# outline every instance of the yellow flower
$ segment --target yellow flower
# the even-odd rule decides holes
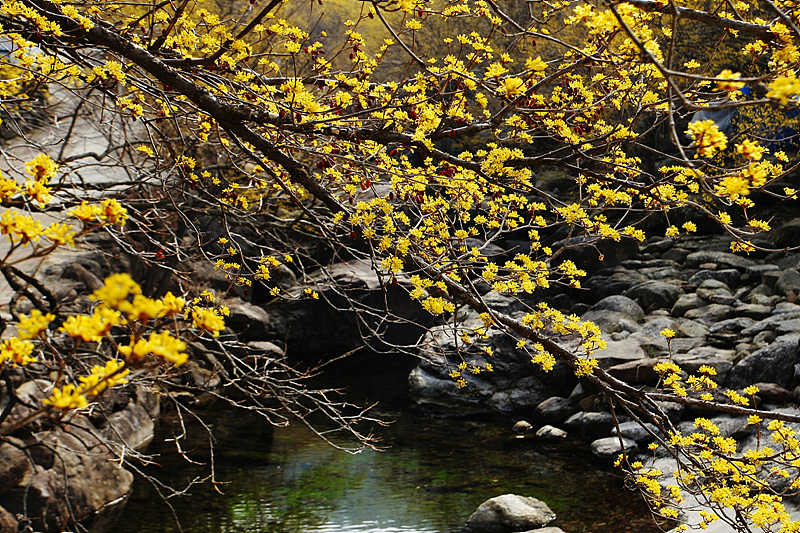
[[[54,315],[49,313],[44,315],[38,310],[32,310],[32,311],[30,316],[20,315],[20,321],[17,327],[18,331],[18,338],[23,340],[32,339],[38,336],[41,332],[46,330],[49,324],[55,319]]]
[[[668,328],[666,328],[660,332],[660,334],[668,339],[675,337],[676,333],[672,330]]]
[[[727,146],[727,138],[725,134],[720,131],[712,119],[690,123],[686,132],[691,136],[694,141],[694,146],[697,148],[698,154],[704,157],[711,157],[718,151],[724,150]]]
[[[721,72],[717,77],[717,79],[722,80],[717,82],[717,88],[722,91],[732,92],[737,91],[743,87],[746,84],[742,82],[729,81],[732,79],[737,79],[741,77],[741,73],[733,73],[731,70],[727,69]]]
[[[132,294],[136,295],[141,294],[141,288],[137,283],[133,281],[129,274],[125,273],[118,273],[110,276],[106,278],[104,287],[95,291],[90,297],[91,300],[102,302],[111,307],[117,307]]]
[[[172,315],[181,311],[182,311],[186,303],[186,301],[182,298],[174,296],[172,292],[168,292],[162,300],[163,306],[162,316]]]
[[[225,328],[224,320],[218,313],[216,309],[206,309],[198,307],[194,307],[191,312],[194,327],[202,330],[211,332],[214,337],[218,337],[220,332]]]
[[[5,340],[0,347],[0,364],[10,360],[15,368],[19,365],[26,365],[30,363],[36,362],[36,358],[30,357],[34,347],[33,343],[27,340],[22,340],[16,336]]]
[[[40,154],[33,159],[33,160],[26,163],[26,171],[35,181],[47,184],[54,177],[55,177],[59,167],[48,155]]]
[[[50,405],[59,409],[79,409],[87,406],[88,402],[80,388],[76,388],[75,384],[67,384],[61,389],[54,387],[52,395],[49,399],[42,400],[45,405]]]
[[[165,360],[173,363],[177,366],[183,364],[188,358],[188,354],[182,352],[186,349],[186,343],[180,339],[172,337],[168,331],[161,331],[163,332],[151,334],[148,340],[147,345],[149,351]]]
[[[506,97],[513,98],[523,93],[525,89],[525,83],[519,78],[513,77],[511,78],[507,78],[502,81],[498,87],[498,92]]]

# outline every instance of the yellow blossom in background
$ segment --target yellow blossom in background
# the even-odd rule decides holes
[[[727,69],[721,72],[717,77],[720,81],[717,82],[717,88],[722,91],[732,92],[737,91],[746,85],[742,82],[731,81],[741,77],[741,73],[733,73],[731,70]]]

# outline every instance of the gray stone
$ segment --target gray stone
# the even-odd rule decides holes
[[[679,326],[677,321],[671,317],[658,317],[648,321],[642,325],[642,333],[655,339],[665,338],[659,334],[665,329],[671,329],[675,332]]]
[[[770,306],[752,303],[750,304],[743,304],[735,308],[735,315],[738,317],[747,317],[756,320],[760,320],[771,315],[772,310]]]
[[[712,304],[687,311],[684,315],[686,318],[695,319],[700,322],[706,324],[711,324],[733,317],[735,311],[733,307],[719,304]]]
[[[703,283],[709,281],[716,281],[723,284],[727,288],[735,288],[739,283],[741,275],[739,271],[735,269],[724,269],[722,270],[702,270],[690,277],[688,281],[689,284],[702,286]]]
[[[567,432],[551,425],[545,425],[540,428],[536,433],[536,437],[542,440],[551,441],[557,441],[562,440],[568,436]]]
[[[257,340],[263,340],[268,336],[270,327],[270,318],[265,310],[253,304],[235,298],[225,302],[230,311],[230,315],[225,318],[225,324],[236,332],[237,336],[244,341]]]
[[[785,296],[794,291],[800,291],[800,273],[794,269],[788,269],[781,273],[775,284],[774,289],[775,293]]]
[[[792,369],[800,359],[797,343],[777,342],[759,350],[743,359],[732,368],[727,378],[727,386],[736,390],[757,382],[769,382],[777,384],[785,388],[793,388],[794,375],[786,369]]]
[[[758,265],[755,265],[746,269],[746,273],[757,277],[758,278],[765,273],[780,270],[779,266],[774,264],[762,264]]]
[[[271,342],[267,341],[253,341],[247,343],[248,348],[267,355],[278,358],[283,357],[285,354],[283,349]]]
[[[31,463],[25,453],[19,447],[7,442],[0,444],[0,494],[7,492],[15,487],[32,467]]]
[[[606,370],[611,376],[631,384],[644,384],[655,385],[659,379],[659,374],[653,369],[658,361],[651,358],[645,358],[616,365],[611,367]]]
[[[637,323],[626,316],[620,313],[609,310],[595,310],[592,308],[580,318],[584,321],[591,321],[601,328],[601,330],[607,333],[628,332],[640,331],[640,327]]]
[[[773,315],[780,315],[793,314],[795,313],[800,314],[800,305],[795,304],[790,302],[781,302],[776,304],[772,312]]]
[[[603,299],[589,309],[589,312],[601,310],[613,311],[630,320],[637,323],[644,319],[645,314],[643,309],[634,301],[627,297],[619,295],[613,295]]]
[[[773,404],[785,404],[793,401],[793,393],[777,384],[760,382],[753,384],[759,388],[757,396],[765,402]]]
[[[736,300],[731,294],[727,288],[713,289],[707,289],[697,288],[696,294],[701,298],[711,303],[730,306],[733,305]]]
[[[599,301],[606,297],[621,294],[628,289],[647,280],[647,277],[635,271],[630,271],[621,267],[615,267],[617,268],[605,270],[592,276],[585,285],[591,290],[588,295],[594,302]]]
[[[557,527],[544,527],[546,528],[541,528],[524,532],[522,533],[563,533],[565,532],[561,529]]]
[[[773,236],[774,242],[777,247],[790,247],[797,246],[798,242],[800,242],[800,218],[796,218],[791,220],[779,228],[774,231]]]
[[[662,253],[661,258],[664,259],[675,261],[679,263],[684,263],[686,258],[691,252],[684,248],[672,248],[666,252]]]
[[[579,432],[583,439],[591,441],[608,435],[614,424],[613,418],[610,413],[603,411],[595,411],[591,412],[581,411],[572,416],[564,423],[564,427]]]
[[[598,361],[601,368],[606,369],[629,361],[642,359],[647,356],[637,341],[629,337],[620,341],[615,341],[607,338],[607,349],[598,351],[593,354]]]
[[[651,242],[641,247],[641,253],[656,253],[660,254],[670,249],[674,246],[674,240],[670,238]]]
[[[795,319],[791,319],[779,322],[775,330],[778,335],[797,332],[800,331],[800,317]]]
[[[608,437],[595,440],[591,445],[591,452],[598,458],[606,461],[611,460],[616,460],[617,456],[624,451],[628,455],[639,449],[636,442],[630,439],[615,437]]]
[[[709,333],[716,333],[726,331],[738,332],[751,326],[755,323],[755,320],[745,317],[741,317],[724,320],[714,324],[709,327]]]
[[[559,397],[551,397],[539,404],[534,411],[534,416],[539,420],[549,423],[557,424],[564,421],[577,412],[578,408],[575,402],[567,398]]]
[[[686,265],[691,268],[695,268],[704,263],[715,263],[729,267],[744,270],[755,265],[754,261],[726,252],[706,250],[692,253],[687,256],[685,260]]]
[[[769,330],[765,330],[760,332],[755,335],[754,339],[754,343],[772,343],[776,338],[778,334],[773,331]]]
[[[75,513],[75,509],[68,504],[63,480],[55,471],[42,469],[37,467],[37,471],[25,485],[17,488],[0,497],[0,505],[13,515],[24,516],[30,519],[30,527],[35,531],[47,533],[59,533],[66,528],[71,512],[78,517],[84,517],[85,515]],[[98,484],[111,482],[106,480],[98,480]]]
[[[555,519],[555,515],[545,503],[534,498],[511,494],[507,494],[486,500],[469,518],[466,525],[469,530],[475,533],[502,533],[528,530],[540,528]]]
[[[154,424],[145,408],[135,403],[129,403],[124,409],[109,416],[106,426],[102,429],[102,435],[109,441],[121,443],[134,450],[141,451],[151,442],[154,435]]]
[[[672,284],[661,281],[649,281],[633,287],[626,292],[627,296],[638,301],[642,308],[649,310],[664,308],[671,309],[675,303],[683,293],[682,289]]]
[[[513,431],[518,434],[523,434],[529,431],[533,426],[525,420],[521,420],[516,422],[512,428],[512,432]]]
[[[704,338],[709,332],[708,328],[699,322],[689,319],[684,319],[679,322],[678,331],[681,334],[687,337],[694,338]]]
[[[694,293],[682,295],[674,304],[671,312],[674,317],[683,317],[687,311],[703,307],[708,303]]]
[[[646,442],[653,439],[653,434],[659,435],[659,431],[653,424],[645,423],[646,428],[637,422],[635,421],[627,421],[619,424],[619,432],[623,437],[634,441],[638,443]],[[618,434],[616,426],[610,431],[614,436]]]

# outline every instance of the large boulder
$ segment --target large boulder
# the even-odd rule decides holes
[[[512,494],[506,494],[488,500],[482,504],[469,518],[466,524],[467,528],[474,533],[507,533],[519,531],[525,531],[540,528],[555,519],[555,515],[545,503],[534,498]]]
[[[794,388],[794,374],[790,371],[800,360],[797,342],[776,342],[759,350],[744,358],[733,367],[728,375],[727,386],[734,389],[740,389],[759,382],[767,382],[774,383],[788,389]]]
[[[711,263],[737,269],[744,270],[757,264],[752,260],[748,259],[726,252],[707,250],[693,252],[687,256],[685,260],[687,266],[691,268],[696,268],[702,264]]]
[[[676,302],[683,293],[683,290],[678,286],[662,281],[647,281],[647,282],[637,285],[629,289],[625,295],[629,298],[637,300],[640,306],[646,310],[663,309],[661,308],[671,309]]]
[[[775,284],[774,289],[775,293],[781,295],[786,296],[794,291],[796,295],[800,290],[800,273],[794,269],[788,269],[780,274]]]

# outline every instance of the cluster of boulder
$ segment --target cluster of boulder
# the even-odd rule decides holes
[[[594,354],[602,368],[618,379],[644,387],[656,386],[659,377],[653,366],[670,357],[687,373],[695,373],[703,364],[716,368],[719,386],[740,391],[751,384],[759,387],[758,401],[769,407],[785,406],[800,400],[800,271],[800,255],[775,254],[757,259],[727,253],[730,240],[716,236],[646,241],[635,256],[621,259],[617,265],[593,272],[585,283],[589,290],[578,293],[545,296],[553,303],[599,325],[609,347]],[[483,343],[493,355],[474,349],[464,356],[468,364],[482,367],[491,362],[495,370],[469,377],[469,386],[459,391],[453,384],[445,358],[456,352],[457,342],[449,325],[432,328],[424,342],[424,357],[409,377],[413,398],[422,406],[464,413],[503,412],[528,421],[540,438],[556,439],[570,435],[588,440],[595,455],[612,458],[620,452],[620,440],[604,396],[578,380],[566,365],[559,363],[547,374],[531,363],[531,356],[516,346],[517,340],[500,332],[491,332]],[[620,427],[629,453],[653,439],[653,433],[635,423],[623,421]],[[485,296],[488,305],[517,317],[526,312],[525,302],[491,292]],[[666,407],[676,423],[699,415],[678,404]],[[480,327],[482,322],[475,312],[462,310],[457,319],[462,327]],[[744,418],[719,417],[727,425],[743,431],[747,425]],[[676,333],[670,340],[660,333],[667,328]]]

